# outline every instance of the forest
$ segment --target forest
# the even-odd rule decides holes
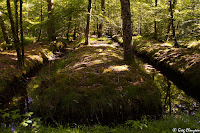
[[[126,133],[150,133],[191,132],[195,133],[200,132],[200,60],[200,0],[0,0],[0,132],[5,133],[37,133]]]

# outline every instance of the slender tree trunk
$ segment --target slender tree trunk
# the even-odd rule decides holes
[[[138,28],[138,32],[141,36],[142,32],[142,27],[141,29],[142,25],[142,19],[141,12],[141,8],[139,8],[139,15],[140,13],[139,17]]]
[[[19,41],[19,27],[18,20],[19,22],[18,18],[19,14],[18,16],[18,0],[14,0],[15,10],[15,26],[16,34]]]
[[[169,35],[171,27],[171,21],[170,19],[167,27],[166,40],[167,42],[169,39]]]
[[[170,8],[171,18],[171,22],[173,37],[175,46],[179,47],[177,46],[179,46],[176,38],[175,31],[174,21],[173,10],[175,5],[175,1],[174,1],[172,6],[172,2],[173,1],[169,0]]]
[[[87,21],[86,29],[85,36],[85,45],[88,45],[89,41],[90,29],[90,25],[92,10],[92,0],[89,0],[88,7]]]
[[[37,41],[39,41],[41,37],[42,32],[42,28],[43,16],[43,0],[41,0],[40,14],[40,24],[41,22],[40,27],[39,35]]]
[[[18,63],[19,66],[22,66],[21,54],[20,49],[19,41],[18,34],[16,32],[15,26],[11,10],[10,1],[11,0],[7,0],[7,5],[8,15],[10,20],[12,32],[14,40],[14,45],[17,53]]]
[[[20,0],[20,28],[21,40],[22,54],[22,64],[24,67],[24,42],[23,29],[23,22],[22,17],[23,17],[22,13],[23,9],[22,8],[23,2],[24,1]]]
[[[8,45],[9,44],[11,43],[8,37],[8,36],[5,26],[4,21],[2,17],[2,13],[0,11],[0,24],[2,31],[4,39]]]
[[[97,16],[96,21],[96,25],[97,35],[98,37],[99,29],[99,18]],[[95,3],[95,10],[97,13],[96,1]]]
[[[48,6],[48,20],[49,18],[48,23],[48,30],[47,28],[48,36],[49,40],[54,41],[56,40],[55,32],[55,28],[54,15],[53,13],[54,9],[54,5],[53,4],[54,0],[47,0]]]
[[[69,35],[70,29],[72,18],[72,16],[70,16],[68,24],[67,35],[67,40],[69,40]]]
[[[154,39],[157,40],[157,24],[156,19],[154,19]],[[157,7],[157,0],[155,0],[155,7]],[[157,16],[157,10],[155,13],[155,17]]]
[[[123,40],[124,56],[124,60],[126,61],[130,61],[134,59],[133,56],[133,49],[132,34],[131,18],[130,3],[130,1],[128,0],[120,0],[121,2],[121,12],[122,22],[123,36]]]
[[[100,24],[99,24],[98,37],[102,37],[103,35],[103,31],[104,23],[103,18]],[[101,10],[103,16],[105,13],[105,0],[101,0]]]
[[[73,36],[73,40],[76,40],[76,27],[75,25]]]

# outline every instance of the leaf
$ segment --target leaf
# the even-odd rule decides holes
[[[33,113],[34,112],[30,112],[25,114],[22,116],[30,117]]]
[[[2,115],[2,118],[9,117],[11,115],[8,113],[6,113]]]
[[[24,121],[19,124],[25,127],[27,127],[29,125]]]
[[[26,123],[31,124],[32,122],[32,120],[28,120],[27,122],[26,120]]]
[[[12,115],[12,119],[16,119],[21,118],[21,115],[17,114],[13,114],[15,115]]]

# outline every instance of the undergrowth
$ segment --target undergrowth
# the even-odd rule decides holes
[[[153,120],[149,119],[148,120],[146,116],[143,116],[141,120],[129,120],[124,123],[125,124],[111,125],[100,125],[102,124],[94,125],[76,125],[76,122],[72,125],[69,124],[65,126],[57,122],[54,126],[50,125],[46,125],[46,127],[42,122],[40,118],[30,117],[34,114],[31,112],[27,113],[23,115],[19,115],[18,110],[7,112],[9,110],[0,110],[1,114],[0,118],[4,120],[1,124],[0,132],[4,133],[8,133],[12,132],[17,133],[67,133],[119,133],[135,133],[133,132],[142,133],[161,133],[182,132],[190,132],[195,130],[198,132],[200,128],[200,114],[198,111],[195,115],[191,115],[189,116],[184,114],[177,116],[168,116],[164,117],[159,120]],[[13,123],[9,125],[5,123],[12,120]]]

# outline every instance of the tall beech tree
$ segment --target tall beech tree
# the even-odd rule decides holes
[[[24,41],[23,28],[23,16],[22,11],[23,13],[23,6],[22,8],[23,2],[24,1],[20,0],[20,28],[21,42],[22,56],[22,65],[24,65]]]
[[[87,18],[87,22],[85,34],[85,45],[88,45],[89,41],[90,29],[90,25],[92,10],[92,0],[88,0],[88,7]]]
[[[40,21],[41,25],[40,23],[40,29],[37,41],[39,41],[41,37],[42,32],[42,28],[43,16],[43,0],[41,0],[40,5],[41,3],[40,8]]]
[[[103,35],[104,19],[103,21],[103,18],[99,25],[98,33],[98,37],[102,37]],[[105,0],[101,0],[101,12],[102,16],[105,15]]]
[[[169,0],[170,12],[171,17],[170,15],[171,23],[172,31],[173,35],[174,45],[178,47],[179,46],[177,41],[175,32],[174,19],[174,14],[173,16],[174,9],[176,2],[176,0],[173,0],[173,2],[172,4],[172,0]]]
[[[154,39],[157,40],[157,23],[156,19],[154,19]],[[157,2],[159,1],[155,0],[155,7],[157,7]],[[155,13],[155,17],[157,16],[157,10]]]
[[[18,16],[19,16],[18,13],[18,0],[14,0],[15,12],[15,28],[17,40],[19,40],[19,33],[18,35],[19,31],[19,25],[18,21],[19,23]]]
[[[0,24],[2,31],[4,40],[5,40],[7,44],[10,44],[10,40],[9,40],[8,36],[4,22],[2,15],[3,15],[1,11],[0,12]]]
[[[48,8],[48,30],[47,28],[48,36],[49,40],[54,41],[56,40],[55,29],[54,14],[53,15],[54,9],[54,0],[47,0]]]
[[[18,63],[19,66],[22,66],[22,58],[20,48],[20,44],[18,36],[18,33],[16,33],[17,29],[16,31],[15,23],[14,22],[12,13],[10,4],[10,0],[7,0],[7,6],[8,14],[11,26],[12,33],[14,40],[14,46],[17,53]],[[15,8],[15,12],[16,14],[16,10]],[[15,7],[16,9],[16,4]]]
[[[124,56],[124,60],[126,61],[130,61],[134,59],[133,56],[133,49],[132,34],[131,18],[130,3],[130,1],[128,0],[120,0],[121,2],[121,13],[122,21],[123,37],[123,42]]]

